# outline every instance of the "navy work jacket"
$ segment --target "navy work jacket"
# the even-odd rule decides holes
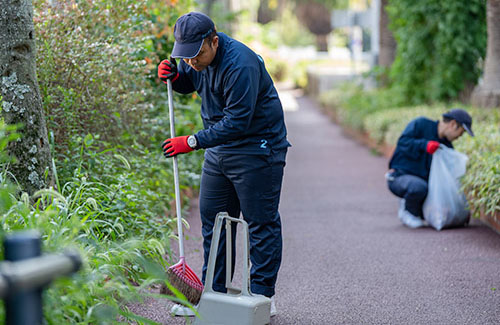
[[[394,153],[389,163],[389,168],[397,170],[405,174],[409,174],[421,177],[423,179],[428,181],[432,157],[426,150],[427,142],[432,140],[440,142],[448,147],[453,148],[452,143],[445,138],[441,139],[438,135],[438,121],[434,121],[424,117],[419,117],[408,124],[399,139]]]
[[[216,153],[261,154],[269,155],[272,149],[283,149],[290,146],[286,138],[287,134],[282,106],[272,80],[265,68],[263,59],[243,44],[222,33],[218,33],[219,43],[214,59],[208,67],[198,73],[182,60],[179,65],[179,77],[173,84],[173,90],[185,94],[196,91],[202,99],[201,114],[205,129],[200,131],[195,134],[200,148],[207,148]]]

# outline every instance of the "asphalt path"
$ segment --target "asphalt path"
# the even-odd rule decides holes
[[[474,220],[465,228],[436,231],[430,228],[410,229],[402,225],[397,217],[398,200],[387,189],[384,177],[388,159],[373,154],[367,148],[344,136],[341,129],[322,114],[314,101],[296,92],[281,92],[291,146],[287,159],[280,210],[282,218],[284,243],[283,260],[277,284],[276,300],[278,315],[272,318],[272,324],[500,324],[500,235]],[[195,206],[188,220],[191,224],[186,245],[188,263],[199,275],[202,261],[199,217]],[[174,318],[168,314],[171,302],[148,299],[144,304],[132,306],[132,310],[164,324],[184,324],[189,322],[182,318]]]

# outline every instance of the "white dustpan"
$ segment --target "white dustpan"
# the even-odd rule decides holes
[[[271,300],[263,295],[252,294],[250,287],[250,283],[249,238],[248,224],[243,220],[230,217],[226,212],[221,212],[216,216],[209,256],[208,266],[204,290],[199,303],[198,312],[201,318],[196,318],[194,325],[232,325],[236,324],[243,325],[262,325],[270,323],[270,314]],[[243,268],[242,289],[234,288],[231,281],[232,249],[231,222],[238,222],[242,224],[242,234],[244,237],[243,260]],[[226,283],[227,293],[222,293],[214,291],[212,287],[219,240],[224,219],[226,219]]]

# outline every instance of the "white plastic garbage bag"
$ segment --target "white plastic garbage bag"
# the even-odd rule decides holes
[[[433,154],[428,185],[428,194],[423,206],[423,212],[425,220],[433,227],[438,230],[448,227],[461,226],[468,222],[470,213],[468,209],[467,201],[464,194],[461,190],[460,182],[459,178],[465,174],[466,170],[466,164],[468,159],[466,155],[440,144],[440,148]]]

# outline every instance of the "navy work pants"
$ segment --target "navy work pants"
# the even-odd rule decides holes
[[[204,253],[204,263],[202,280],[205,284],[206,273],[215,217],[220,212],[227,212],[231,217],[239,218],[241,212],[244,219],[249,225],[250,259],[252,264],[251,273],[251,289],[253,293],[260,294],[270,297],[274,295],[277,275],[281,263],[282,253],[282,243],[281,222],[278,210],[284,169],[287,149],[278,151],[274,151],[269,155],[217,154],[207,150],[203,167],[200,189],[200,212],[201,216]],[[214,274],[213,289],[220,292],[225,292],[226,259],[226,234],[223,226]],[[233,273],[234,264],[236,225],[232,228],[233,240]]]
[[[388,175],[388,186],[391,192],[397,196],[405,199],[405,209],[415,216],[423,217],[422,207],[428,192],[428,183],[420,177],[408,174],[401,174],[397,172]]]

